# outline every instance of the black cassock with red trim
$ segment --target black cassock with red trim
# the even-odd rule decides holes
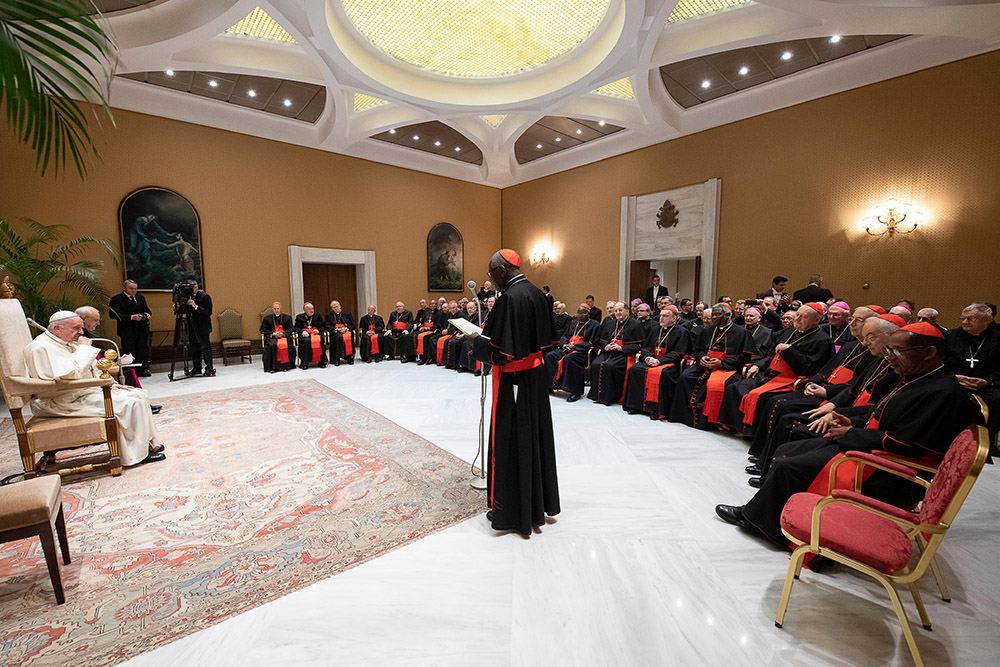
[[[542,354],[556,343],[554,315],[544,294],[522,275],[517,275],[497,300],[484,328],[483,335],[474,340],[473,356],[480,361],[492,364],[493,404],[487,460],[488,501],[492,510],[492,527],[497,530],[515,530],[524,535],[531,535],[532,525],[544,525],[545,515],[554,516],[560,511],[553,432],[546,373]]]

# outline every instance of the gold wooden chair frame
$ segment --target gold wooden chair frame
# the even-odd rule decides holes
[[[936,523],[922,523],[919,516],[860,495],[864,467],[871,466],[929,488],[934,484],[919,477],[915,469],[870,455],[848,455],[838,460],[830,469],[831,489],[835,486],[837,467],[848,460],[858,464],[855,480],[855,493],[848,497],[843,494],[826,496],[818,501],[812,509],[809,542],[795,538],[782,525],[782,531],[791,542],[798,545],[791,556],[775,620],[776,627],[782,627],[793,583],[800,576],[806,554],[821,555],[872,577],[882,585],[888,593],[915,664],[922,667],[922,661],[905,612],[894,585],[905,584],[909,588],[924,628],[930,630],[931,626],[916,583],[933,563],[933,559],[944,537],[972,488],[986,460],[989,450],[989,436],[984,426],[972,425],[968,428],[975,437],[977,451],[967,473]],[[827,507],[835,504],[845,504],[894,523],[919,546],[919,555],[915,563],[908,564],[891,575],[820,544],[822,512]]]
[[[106,470],[115,477],[122,474],[118,437],[118,427],[111,396],[111,388],[115,380],[110,377],[64,381],[56,380],[42,380],[28,377],[24,360],[24,349],[31,341],[31,334],[20,303],[17,299],[0,299],[0,326],[3,330],[0,336],[0,383],[15,429],[21,459],[27,480],[50,472],[66,476]],[[26,422],[21,410],[30,399],[57,396],[66,392],[88,387],[101,387],[103,392],[104,415],[91,417],[47,417],[33,416]],[[56,463],[54,452],[107,443],[107,452],[79,459],[70,464]],[[117,374],[117,367],[108,370]]]
[[[244,359],[252,364],[251,345],[250,340],[243,338],[242,314],[231,308],[227,308],[217,315],[221,341],[224,365],[228,366],[228,357],[234,354],[238,354],[242,365]]]

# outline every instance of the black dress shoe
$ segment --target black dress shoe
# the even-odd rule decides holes
[[[153,453],[149,454],[146,458],[134,465],[135,466],[158,462],[162,461],[166,459],[165,453],[159,452],[161,453]]]
[[[317,366],[321,369],[328,367],[326,363],[322,363]]]
[[[757,488],[761,488],[763,484],[763,477],[757,476],[759,477],[752,477],[748,478],[748,484],[752,487]]]
[[[750,455],[749,457],[748,455],[748,460],[751,464],[755,464],[759,463],[759,457],[754,455]]]
[[[733,506],[721,504],[715,507],[715,511],[718,516],[726,522],[733,525],[739,525],[746,520],[743,517],[743,510],[742,506]]]
[[[148,449],[150,454],[159,454],[163,452],[165,448],[162,444],[160,445],[152,446]]]
[[[628,411],[627,409],[627,414],[631,415],[635,415],[640,414],[640,410],[630,409]]]
[[[151,405],[151,411],[153,415],[159,414],[163,406],[159,405]]]
[[[423,359],[421,359],[417,361],[417,365],[420,366],[425,365],[426,361]]]
[[[307,364],[303,364],[298,367],[302,370],[308,370],[309,366]]]
[[[759,476],[763,474],[763,471],[758,464],[753,464],[745,467],[745,472],[750,475]]]
[[[401,358],[400,361],[402,363],[408,363],[408,359],[404,357],[405,358]]]
[[[582,397],[582,395],[575,394],[570,396],[567,400],[567,402],[574,402],[579,401]]]
[[[187,377],[191,377],[196,376],[201,374],[200,370],[189,369],[191,370],[185,370],[183,374]]]
[[[217,372],[213,369],[206,369],[203,374],[204,377],[215,377],[216,373]]]
[[[492,523],[494,516],[493,511],[491,510],[487,512],[486,517],[488,521]]]
[[[660,418],[659,415],[658,415],[654,413],[649,415],[650,420],[655,421],[659,421]]]
[[[353,365],[354,363],[354,359],[352,358],[347,361],[348,365]]]

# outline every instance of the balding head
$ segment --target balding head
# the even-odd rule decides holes
[[[907,324],[911,321],[913,314],[911,310],[905,306],[899,305],[892,307],[889,311],[889,313],[897,315],[903,319]]]
[[[935,308],[923,308],[916,312],[916,322],[926,322],[936,326],[939,313]]]
[[[76,315],[82,319],[84,329],[91,331],[95,330],[100,325],[101,319],[101,314],[97,309],[91,306],[82,306],[76,309]]]
[[[809,305],[803,305],[797,310],[794,325],[798,331],[808,331],[818,326],[824,315],[818,310]]]

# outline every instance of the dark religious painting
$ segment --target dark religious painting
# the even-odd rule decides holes
[[[428,291],[436,291],[455,292],[464,290],[464,244],[462,236],[458,229],[449,223],[439,223],[430,230],[427,240]]]
[[[200,239],[200,221],[196,210],[188,200],[173,191],[158,187],[145,187],[128,194],[119,205],[119,217],[126,278],[136,281],[142,291],[170,291],[175,283],[184,280],[194,280],[203,287]]]

